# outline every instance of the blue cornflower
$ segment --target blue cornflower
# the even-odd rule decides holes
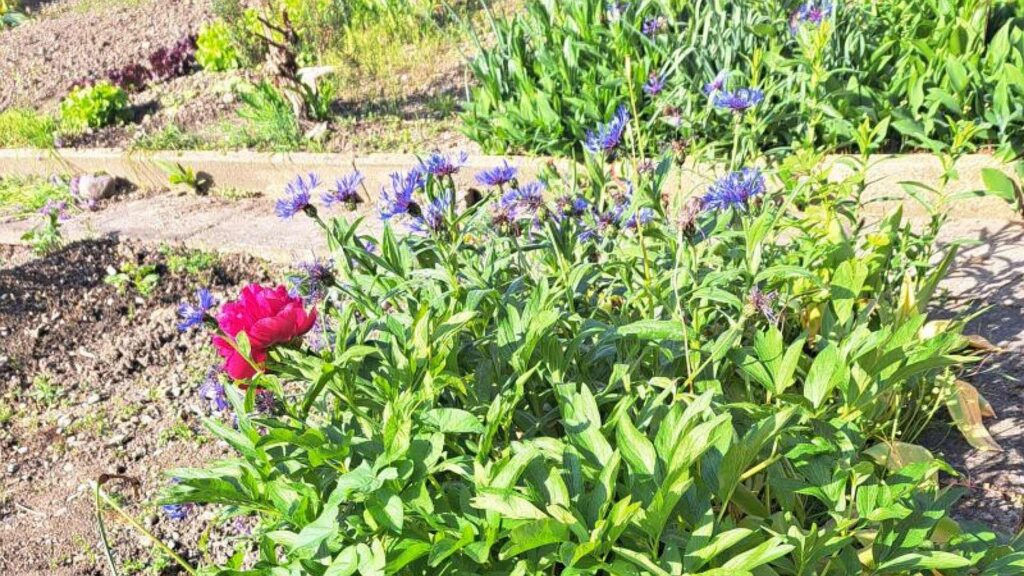
[[[766,293],[761,290],[759,286],[755,285],[751,290],[748,296],[748,303],[753,310],[761,315],[772,324],[778,323],[778,316],[774,308],[774,304],[778,294],[774,291]]]
[[[764,93],[760,89],[754,88],[742,88],[734,91],[723,91],[717,92],[713,95],[712,100],[713,104],[718,108],[727,110],[737,113],[742,113],[763,101],[764,97]]]
[[[468,154],[465,152],[461,152],[456,155],[448,155],[435,152],[428,157],[425,161],[421,162],[422,169],[426,172],[437,177],[455,175],[468,160]]]
[[[444,195],[430,202],[426,207],[422,215],[414,217],[409,223],[409,227],[411,231],[422,234],[438,233],[445,229],[445,216],[451,207],[452,202],[450,197]]]
[[[703,87],[704,94],[708,96],[725,90],[726,83],[729,77],[730,73],[728,70],[721,70],[712,80]]]
[[[746,210],[749,199],[764,193],[766,189],[765,181],[760,171],[754,168],[745,168],[739,171],[733,172],[721,178],[711,185],[701,200],[704,210],[723,210],[734,207],[740,210]]]
[[[589,203],[584,197],[564,195],[559,197],[555,201],[555,219],[559,221],[566,217],[575,218],[579,218],[586,214],[590,207]]]
[[[546,189],[546,185],[542,182],[538,181],[534,181],[510,190],[501,197],[500,202],[508,204],[513,204],[522,209],[528,211],[536,211],[544,205],[543,194]]]
[[[596,131],[588,131],[584,144],[585,148],[592,153],[596,154],[600,153],[607,154],[612,154],[621,143],[626,128],[630,119],[630,115],[625,105],[620,105],[613,116],[607,124],[599,125]]]
[[[316,174],[310,173],[306,179],[300,175],[286,186],[285,193],[285,197],[278,200],[275,206],[275,211],[278,216],[283,219],[288,219],[299,213],[311,208],[311,197],[312,193],[320,184],[319,178]]]
[[[414,192],[423,186],[423,173],[417,169],[413,169],[405,175],[398,173],[391,173],[391,188],[382,188],[382,200],[380,208],[380,218],[386,221],[395,216],[408,213]]]
[[[337,203],[352,206],[361,201],[358,192],[358,188],[364,180],[362,173],[357,170],[336,180],[334,188],[324,193],[321,198],[326,206],[330,206]]]
[[[650,73],[648,80],[643,87],[643,91],[648,95],[653,97],[661,93],[664,88],[665,82],[663,77],[655,73]]]
[[[502,232],[517,235],[521,232],[520,225],[520,220],[522,216],[521,210],[514,198],[503,197],[491,205],[491,222],[494,227]]]
[[[333,260],[322,260],[315,258],[310,261],[297,262],[295,267],[303,274],[289,277],[296,289],[297,295],[300,290],[305,292],[305,300],[314,301],[319,299],[334,281],[334,265]]]
[[[834,8],[832,2],[825,0],[819,2],[818,0],[808,0],[799,7],[790,17],[790,25],[791,31],[795,34],[799,29],[800,25],[807,24],[814,26],[819,26],[828,18],[832,15]]]
[[[198,391],[201,398],[209,403],[211,412],[222,412],[228,409],[230,405],[227,399],[224,387],[218,378],[218,371],[211,371]]]
[[[202,324],[206,319],[210,310],[216,306],[217,302],[215,298],[206,288],[197,290],[196,295],[197,303],[182,302],[179,306],[178,311],[178,315],[182,319],[178,326],[179,331],[184,332],[191,328]]]
[[[378,254],[378,247],[376,243],[370,240],[364,240],[362,243],[362,247],[364,251],[370,254]]]
[[[517,174],[517,168],[510,166],[506,159],[502,165],[495,167],[491,169],[482,171],[475,176],[476,181],[482,185],[493,187],[501,186],[510,182],[516,178]]]
[[[181,521],[186,519],[194,506],[192,503],[185,503],[183,504],[168,504],[161,507],[163,512],[168,519],[175,521]]]
[[[255,407],[257,411],[262,414],[272,414],[275,412],[277,405],[277,400],[275,396],[271,391],[264,389],[257,390],[255,401]]]
[[[642,25],[642,33],[649,37],[653,37],[662,31],[667,25],[667,20],[661,16],[649,18],[644,21]]]
[[[655,216],[654,211],[648,207],[643,207],[639,209],[624,223],[623,227],[627,229],[636,229],[653,221]]]

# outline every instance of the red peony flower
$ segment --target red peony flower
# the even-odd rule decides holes
[[[251,345],[251,360],[260,366],[266,359],[268,350],[271,346],[292,341],[303,335],[311,329],[316,319],[316,309],[306,311],[301,298],[290,296],[284,286],[272,288],[251,284],[243,288],[237,300],[225,304],[217,316],[217,321],[221,330],[233,339],[241,332],[245,333]],[[225,361],[224,370],[234,379],[248,379],[256,373],[256,369],[236,350],[233,341],[219,335],[213,337],[213,344]]]

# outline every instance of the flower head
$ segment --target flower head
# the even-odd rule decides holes
[[[323,296],[324,292],[334,281],[334,264],[332,260],[322,260],[315,258],[313,260],[300,262],[295,265],[300,274],[288,277],[295,288],[294,296],[298,296],[300,292],[304,292],[306,303],[317,300]]]
[[[722,70],[708,83],[704,85],[703,90],[706,96],[710,96],[715,93],[720,92],[725,90],[726,83],[729,77],[730,73],[728,70]]]
[[[793,33],[798,32],[801,25],[819,26],[832,15],[834,8],[833,4],[828,0],[806,0],[797,10],[793,12],[790,18],[790,28]]]
[[[540,181],[533,181],[517,188],[511,189],[502,196],[499,202],[507,204],[513,204],[520,209],[533,212],[541,208],[544,203],[543,194],[546,189],[546,185]]]
[[[55,218],[62,221],[67,220],[68,217],[66,212],[67,208],[67,205],[66,201],[49,199],[39,211],[40,214],[51,218]]]
[[[737,113],[742,113],[760,103],[764,98],[764,93],[760,89],[754,88],[741,88],[734,91],[720,91],[715,93],[712,97],[712,101],[715,107]]]
[[[626,229],[634,230],[651,222],[654,220],[655,214],[651,208],[647,207],[643,207],[638,209],[635,213],[626,220],[623,226]]]
[[[182,504],[169,504],[161,506],[162,511],[167,518],[174,521],[182,521],[186,519],[194,506],[194,504],[188,503]]]
[[[455,175],[468,160],[468,154],[465,152],[460,152],[456,155],[448,155],[434,152],[425,160],[421,164],[423,171],[437,177]]]
[[[653,37],[663,31],[667,25],[667,20],[662,16],[647,18],[642,25],[642,33],[649,37]]]
[[[576,196],[562,195],[555,199],[555,218],[560,221],[564,218],[581,218],[590,209],[590,203],[584,198],[580,196]]]
[[[765,192],[766,188],[764,179],[760,171],[754,168],[745,168],[739,171],[733,172],[721,178],[710,186],[707,193],[702,197],[701,201],[705,210],[723,210],[733,207],[742,210],[746,209],[749,199]]]
[[[630,119],[630,115],[625,105],[620,105],[608,123],[598,126],[597,131],[588,131],[584,144],[585,148],[592,153],[611,155],[620,145],[626,128]]]
[[[310,173],[305,179],[300,175],[286,186],[284,197],[278,200],[275,206],[275,212],[281,219],[288,219],[300,212],[306,211],[311,208],[311,193],[321,184],[317,174]]]
[[[358,188],[364,180],[362,173],[357,170],[336,180],[334,187],[328,191],[322,194],[321,198],[326,206],[331,206],[334,204],[344,204],[352,207],[356,204],[361,201],[358,192]]]
[[[413,218],[409,223],[409,227],[411,231],[422,234],[428,234],[441,232],[445,229],[446,223],[445,217],[452,205],[452,199],[447,194],[442,196],[428,203],[422,214]]]
[[[201,325],[207,318],[211,309],[215,307],[217,303],[216,299],[207,289],[203,288],[196,291],[196,303],[182,302],[178,308],[178,315],[182,319],[178,326],[179,331],[184,332],[193,327]]]
[[[648,80],[643,87],[643,91],[649,96],[656,96],[661,93],[664,88],[665,83],[664,78],[657,74],[652,72],[649,76]]]
[[[272,288],[251,284],[243,288],[237,300],[225,304],[217,316],[218,325],[224,336],[218,335],[213,338],[214,347],[225,360],[224,369],[233,379],[248,379],[256,373],[256,367],[265,362],[270,347],[290,342],[303,335],[311,329],[317,317],[316,309],[306,310],[302,299],[290,296],[285,285]],[[245,333],[249,343],[251,355],[248,359],[241,354],[234,341],[241,332]]]
[[[390,174],[391,182],[390,188],[382,188],[382,199],[380,207],[380,218],[386,221],[396,216],[408,213],[414,192],[424,186],[423,173],[417,169],[413,169],[406,174],[394,173]]]
[[[207,376],[203,383],[198,390],[198,393],[202,399],[208,402],[211,412],[222,412],[226,410],[230,407],[224,387],[218,378],[219,370],[213,369]]]
[[[748,296],[748,305],[756,312],[760,314],[766,319],[773,324],[777,322],[778,318],[774,308],[774,303],[777,297],[777,292],[773,291],[768,293],[763,292],[756,284],[751,290]]]
[[[516,178],[518,172],[516,168],[509,165],[506,159],[502,165],[483,171],[477,174],[475,178],[477,182],[484,186],[497,187],[508,183],[512,181]]]

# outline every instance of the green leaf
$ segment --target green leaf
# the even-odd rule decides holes
[[[632,473],[648,476],[654,475],[657,458],[654,447],[650,440],[636,428],[627,414],[623,414],[618,420],[617,433],[617,444]]]
[[[836,385],[834,376],[837,372],[841,361],[839,352],[836,346],[830,343],[820,351],[809,369],[804,385],[804,395],[812,404],[815,409],[819,408],[828,397]]]
[[[904,554],[883,563],[877,567],[877,573],[881,574],[892,573],[905,573],[920,570],[936,570],[958,568],[972,565],[971,561],[961,556],[949,552],[939,551],[921,550],[923,551]]]
[[[478,418],[469,412],[455,408],[437,408],[427,411],[424,417],[424,423],[446,434],[479,434],[484,432],[485,428]]]
[[[1013,179],[1000,170],[991,168],[982,168],[981,173],[982,180],[986,188],[986,192],[1004,200],[1009,203],[1014,204],[1018,201],[1017,187]]]

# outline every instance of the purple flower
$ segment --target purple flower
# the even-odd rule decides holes
[[[364,240],[362,243],[362,247],[364,251],[370,254],[377,254],[378,250],[378,246],[373,241],[369,240]]]
[[[417,169],[413,169],[405,175],[398,173],[392,173],[390,189],[382,188],[382,200],[380,208],[380,216],[382,220],[386,221],[396,216],[408,213],[414,192],[423,186],[423,174]]]
[[[636,229],[653,221],[655,216],[654,211],[648,207],[642,207],[635,212],[624,224],[623,227],[627,229]]]
[[[186,519],[194,506],[194,504],[188,503],[182,504],[168,504],[161,507],[164,514],[168,519],[175,521],[182,521]]]
[[[716,75],[712,81],[706,84],[703,89],[705,95],[710,96],[715,93],[724,91],[730,72],[726,70],[722,70]]]
[[[300,212],[307,211],[311,208],[311,194],[321,183],[318,177],[311,172],[306,179],[300,175],[286,186],[285,197],[278,200],[275,206],[275,213],[282,219],[288,219]]]
[[[422,234],[428,234],[441,232],[445,227],[445,216],[451,207],[452,203],[451,198],[447,196],[441,196],[428,204],[422,215],[414,217],[409,223],[409,227],[411,231]]]
[[[607,124],[599,125],[596,131],[588,131],[586,137],[584,145],[590,153],[611,155],[622,142],[623,135],[630,119],[630,115],[625,105],[620,105],[613,116]]]
[[[352,207],[361,201],[358,192],[358,188],[364,180],[364,176],[357,170],[336,180],[334,188],[328,191],[320,197],[326,206],[331,206],[334,204],[344,204]]]
[[[745,168],[739,171],[733,172],[721,178],[711,185],[701,200],[704,210],[724,210],[732,207],[742,210],[746,209],[749,199],[765,192],[766,188],[764,179],[760,171],[754,168]]]
[[[760,89],[754,88],[742,88],[734,91],[720,91],[715,93],[712,97],[712,101],[715,107],[737,113],[742,113],[763,101],[764,97],[764,93]]]
[[[304,292],[306,301],[310,302],[320,299],[327,288],[334,283],[334,265],[332,260],[320,260],[315,258],[310,261],[298,262],[295,266],[302,274],[289,277],[297,293]]]
[[[522,216],[521,210],[517,203],[512,199],[506,199],[503,195],[503,198],[491,205],[491,222],[494,227],[504,233],[508,233],[518,235],[521,231],[519,222]]]
[[[482,185],[493,187],[501,186],[510,182],[516,178],[517,174],[517,169],[509,165],[506,159],[502,165],[495,167],[491,169],[482,171],[475,176],[476,181]]]
[[[66,212],[67,208],[67,202],[60,200],[49,199],[39,211],[42,215],[62,221],[68,220],[68,216]]]
[[[656,96],[661,93],[664,88],[665,83],[664,78],[655,73],[650,73],[648,80],[643,87],[643,91],[649,96]]]
[[[648,37],[652,37],[660,33],[667,25],[667,20],[661,16],[649,18],[644,21],[642,25],[642,33]]]
[[[779,320],[774,309],[774,303],[777,297],[777,292],[773,291],[768,293],[761,291],[760,287],[755,285],[751,290],[748,296],[748,304],[758,313],[774,325]]]
[[[262,414],[273,414],[277,407],[277,400],[273,393],[265,389],[261,389],[256,392],[255,405],[256,411]]]
[[[184,332],[194,327],[202,324],[207,318],[211,309],[215,307],[217,303],[216,299],[207,289],[203,288],[196,291],[197,304],[193,304],[188,302],[184,302],[179,305],[178,312],[179,317],[182,319],[178,326],[179,331]]]
[[[555,201],[555,218],[560,221],[564,218],[579,218],[586,214],[590,206],[589,202],[581,196],[577,196],[561,195]]]
[[[534,181],[513,189],[507,192],[501,197],[500,202],[507,204],[514,205],[518,208],[528,211],[536,211],[544,205],[543,194],[546,189],[546,185],[542,182],[538,181]]]
[[[202,399],[208,402],[211,412],[222,412],[228,409],[230,405],[227,399],[224,387],[218,378],[219,370],[212,370],[207,376],[204,382],[197,391]]]
[[[456,174],[468,160],[468,154],[465,152],[461,152],[456,155],[447,155],[436,152],[428,157],[425,161],[421,162],[422,169],[426,172],[436,177],[449,176]]]
[[[825,0],[820,1],[816,0],[808,0],[801,5],[790,17],[790,26],[792,33],[796,34],[802,24],[807,24],[813,26],[819,26],[828,18],[832,15],[834,7],[831,1]]]

